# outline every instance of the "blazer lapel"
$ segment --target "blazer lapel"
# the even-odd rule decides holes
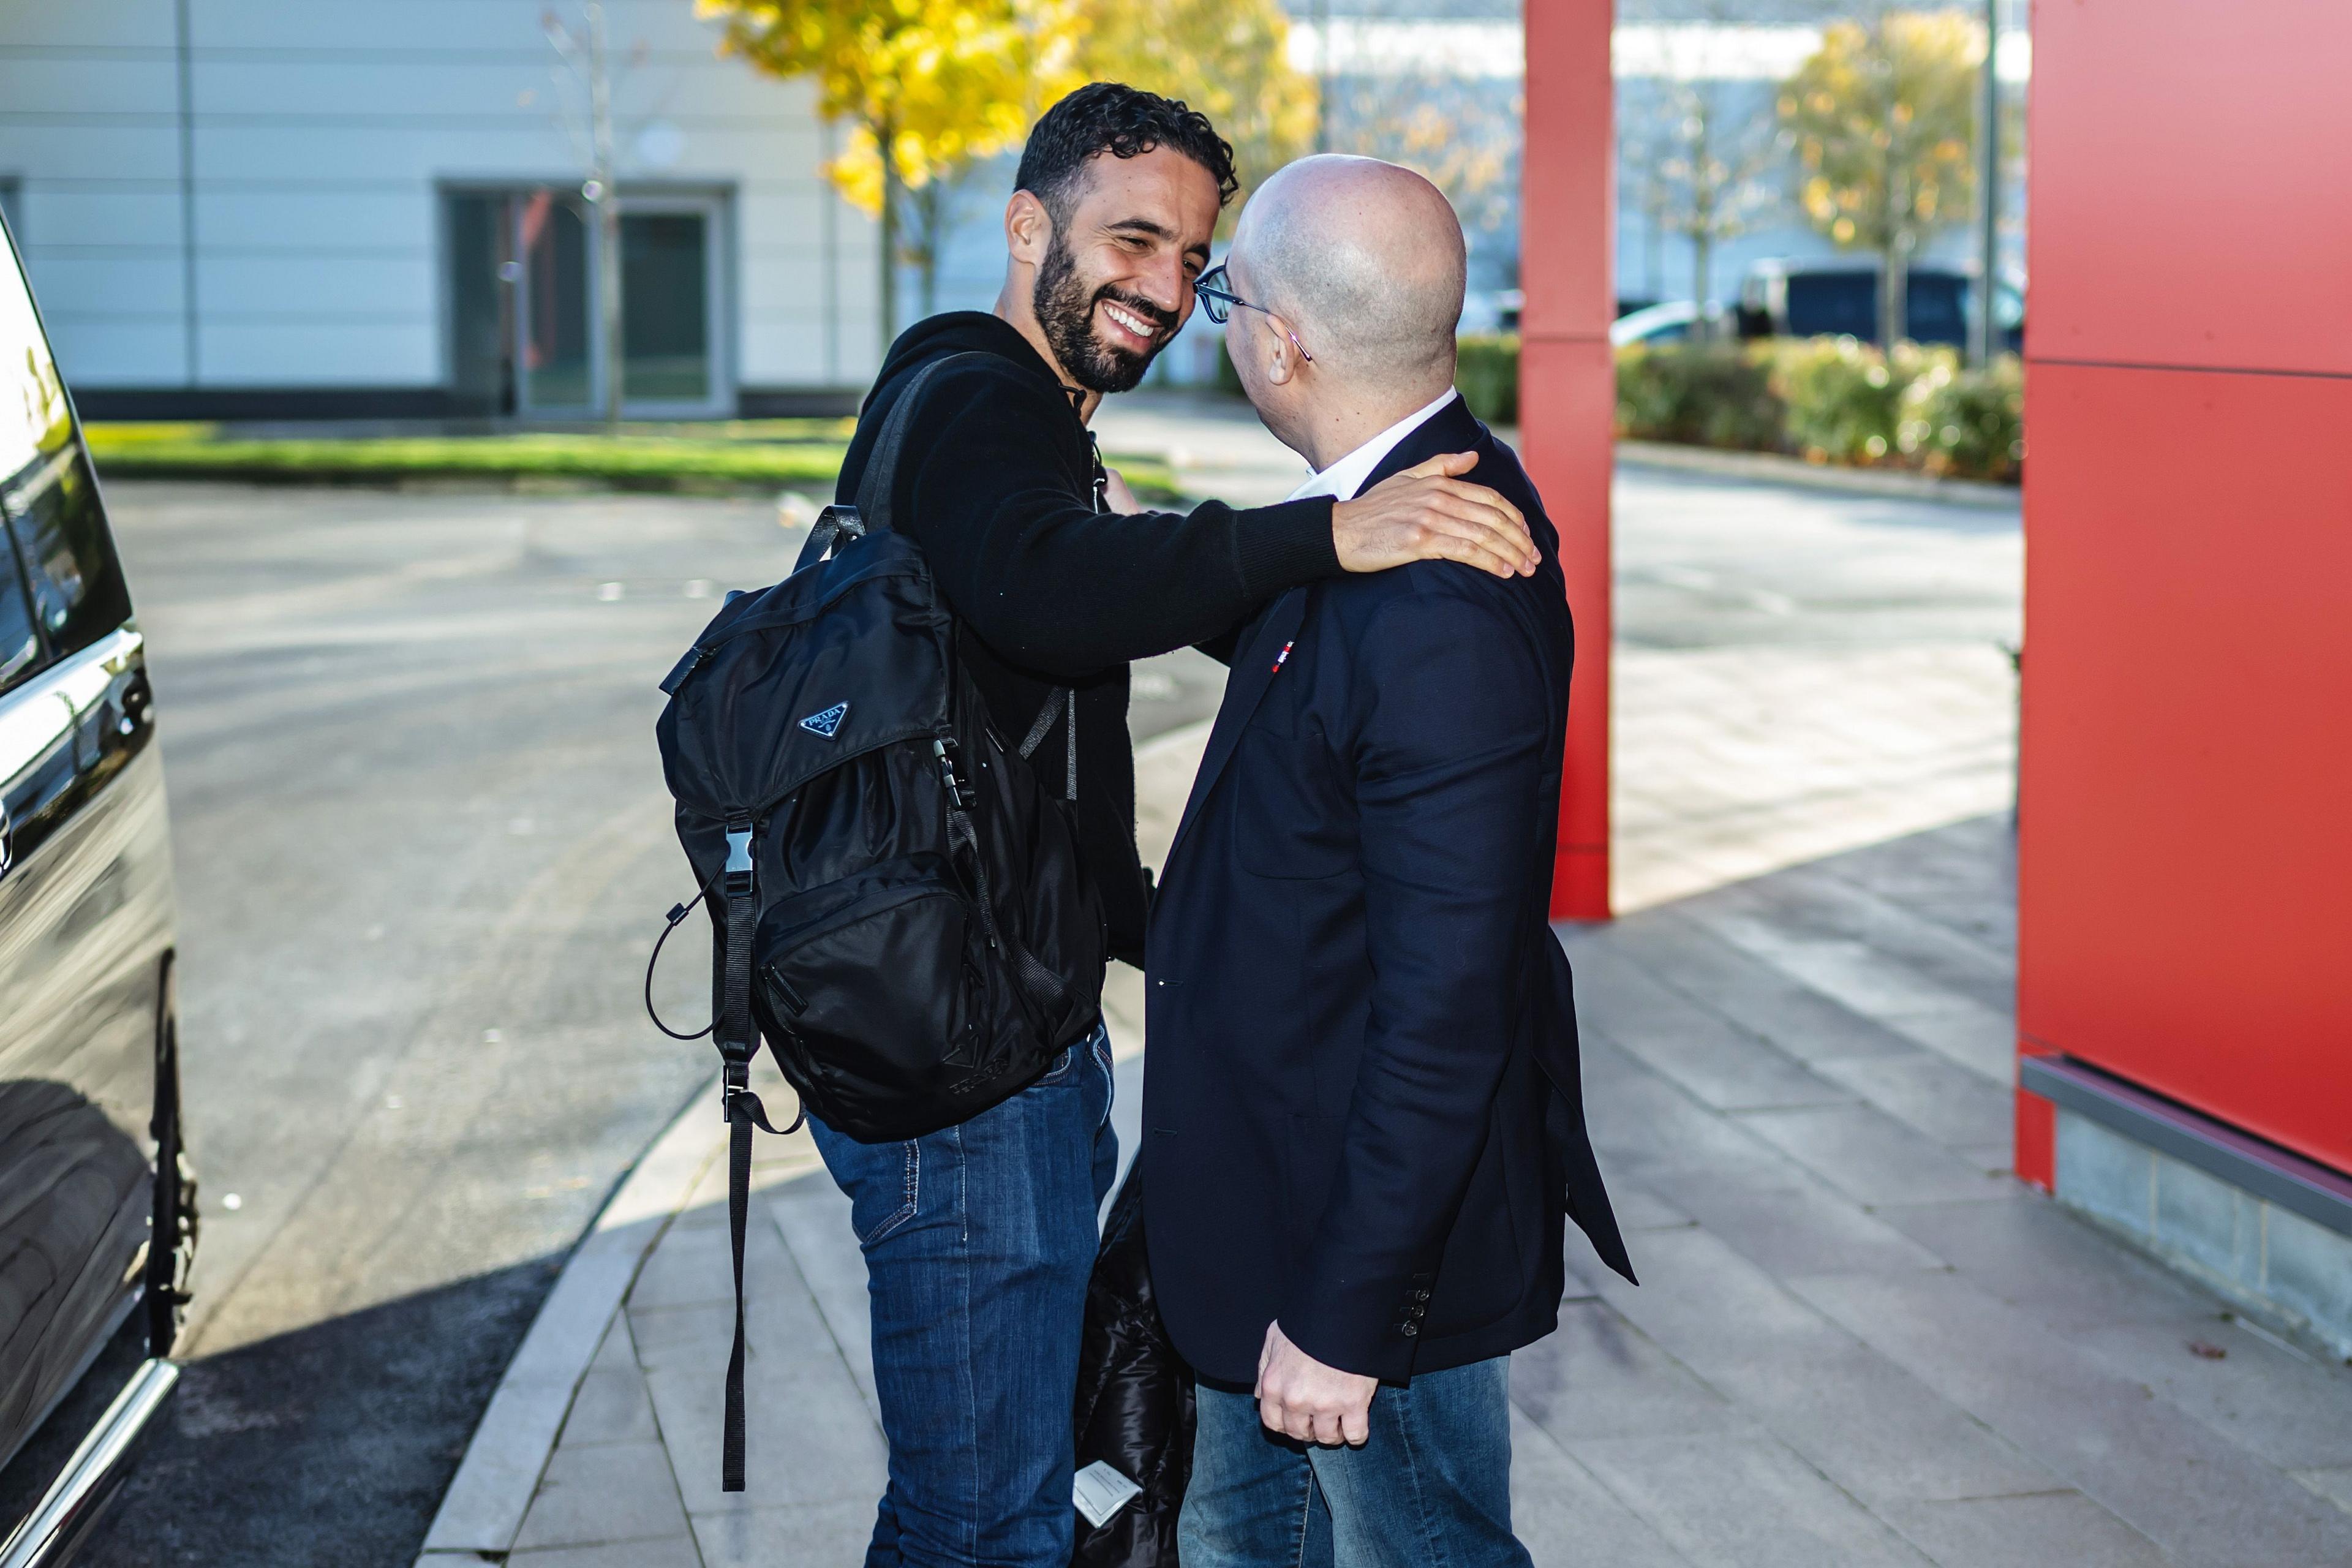
[[[1309,589],[1304,586],[1288,589],[1275,599],[1237,649],[1225,692],[1162,872],[1163,882],[1173,868],[1187,835],[1207,796],[1232,755],[1239,737],[1272,682],[1282,651],[1294,638],[1302,623]]]

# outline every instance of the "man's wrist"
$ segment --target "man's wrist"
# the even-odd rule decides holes
[[[1288,588],[1339,575],[1341,572],[1334,533],[1332,500],[1328,497],[1312,497],[1249,510],[1236,515],[1235,561],[1247,598],[1260,603]]]

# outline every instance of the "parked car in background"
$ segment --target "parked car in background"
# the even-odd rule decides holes
[[[170,1360],[195,1237],[194,1186],[182,1148],[173,960],[174,915],[164,791],[144,648],[89,455],[10,238],[0,243],[0,1568],[61,1563],[94,1521],[177,1375]],[[119,1390],[100,1412],[85,1374],[127,1339],[131,1344]]]
[[[1652,305],[1621,315],[1612,324],[1610,333],[1612,347],[1686,342],[1697,337],[1726,338],[1733,335],[1732,324],[1720,306],[1711,300],[1703,310],[1695,301],[1678,300]]]
[[[1752,264],[1742,284],[1738,310],[1740,337],[1843,335],[1874,343],[1878,338],[1881,266],[1874,257],[1765,259]],[[1906,336],[1919,343],[1965,346],[1975,307],[1976,282],[1972,268],[1922,263],[1908,269]],[[2011,353],[2022,351],[2023,293],[2016,279],[1999,279],[1994,293],[1995,323],[2000,344]]]

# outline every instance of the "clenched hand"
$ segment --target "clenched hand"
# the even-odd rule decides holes
[[[1434,458],[1395,475],[1354,500],[1334,507],[1334,540],[1340,566],[1351,573],[1377,572],[1424,559],[1450,559],[1505,578],[1532,574],[1540,561],[1522,513],[1496,491],[1456,478],[1477,465],[1475,453],[1458,453]]]
[[[1301,1441],[1328,1445],[1362,1446],[1369,1438],[1369,1405],[1379,1385],[1375,1378],[1347,1373],[1319,1363],[1295,1345],[1276,1323],[1270,1323],[1263,1348],[1255,1393],[1264,1426]]]

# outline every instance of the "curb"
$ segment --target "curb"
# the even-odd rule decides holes
[[[1999,510],[2017,510],[2021,503],[2020,488],[1977,480],[1941,479],[1917,473],[1832,467],[1771,453],[1733,451],[1649,441],[1618,440],[1614,447],[1619,463],[1734,479]]]
[[[583,1377],[642,1266],[725,1142],[715,1072],[642,1156],[575,1248],[494,1392],[426,1534],[415,1568],[442,1568],[507,1560]]]

